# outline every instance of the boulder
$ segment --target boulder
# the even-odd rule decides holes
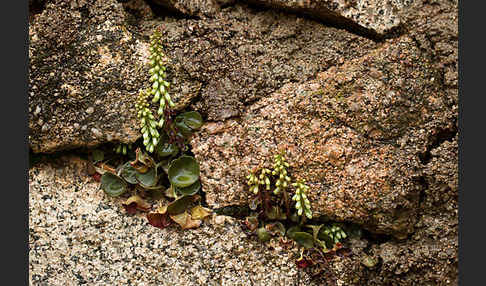
[[[49,1],[41,13],[34,15],[29,30],[30,43],[29,48],[29,144],[33,152],[50,152],[81,147],[89,147],[108,142],[132,143],[140,136],[134,105],[139,90],[148,87],[148,36],[156,29],[162,29],[169,70],[168,78],[171,83],[171,94],[179,110],[188,106],[199,111],[209,120],[219,120],[239,116],[244,107],[269,94],[290,81],[301,82],[330,67],[363,55],[377,45],[371,41],[342,30],[326,27],[313,21],[268,11],[259,11],[240,5],[229,7],[213,18],[195,19],[174,18],[166,20],[151,19],[145,8],[138,9],[145,19],[137,23],[123,8],[133,11],[134,1],[121,4],[113,0],[83,2]]]
[[[282,150],[286,151],[294,178],[305,179],[311,190],[309,195],[315,216],[324,215],[336,220],[354,222],[363,225],[373,232],[391,234],[401,238],[412,232],[417,219],[420,194],[423,190],[420,154],[426,147],[428,134],[435,130],[424,131],[424,126],[432,126],[436,119],[450,111],[441,100],[444,94],[440,91],[437,76],[428,59],[424,57],[411,38],[405,36],[387,42],[380,48],[364,56],[318,74],[314,80],[301,84],[288,84],[278,91],[250,106],[240,119],[207,123],[192,141],[193,151],[201,166],[201,177],[208,203],[215,208],[238,204],[246,204],[251,196],[246,187],[245,177],[251,169],[264,165],[271,167],[272,156]]]
[[[245,0],[248,2],[258,5],[281,9],[296,13],[308,15],[316,19],[352,30],[374,37],[380,38],[397,29],[402,25],[401,17],[401,12],[407,9],[413,1],[407,0],[390,1],[384,0],[363,0],[353,1],[331,0],[295,0],[291,1],[285,0]]]

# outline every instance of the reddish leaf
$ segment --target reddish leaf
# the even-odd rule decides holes
[[[352,253],[351,249],[347,248],[341,248],[336,251],[336,254],[341,257],[346,257],[351,255]]]
[[[147,216],[148,222],[153,226],[162,229],[170,225],[171,223],[170,219],[167,214],[167,213],[162,214],[160,213],[148,213]]]
[[[127,199],[127,201],[121,205],[124,207],[128,214],[135,214],[137,210],[144,211],[148,211],[152,207],[139,196],[138,195],[134,195]]]
[[[101,180],[101,174],[100,174],[96,172],[97,173],[92,174],[92,178],[97,182],[100,182]]]
[[[304,258],[300,258],[296,260],[297,269],[298,268],[300,268],[301,269],[309,267],[309,266],[313,265],[313,264],[312,260]]]
[[[133,202],[127,205],[128,204],[122,204],[122,205],[125,209],[127,213],[131,215],[136,213],[137,207],[137,203],[135,202]]]

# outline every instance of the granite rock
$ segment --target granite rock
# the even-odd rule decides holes
[[[431,126],[438,126],[450,111],[440,100],[443,96],[435,79],[437,74],[410,37],[405,36],[387,42],[380,48],[364,56],[318,74],[314,80],[301,84],[288,84],[278,91],[248,107],[240,119],[207,123],[192,141],[193,151],[201,166],[201,178],[209,205],[216,207],[238,204],[246,204],[250,196],[245,183],[245,177],[251,169],[264,165],[270,167],[272,155],[282,150],[286,151],[294,178],[303,178],[311,188],[309,197],[316,216],[324,215],[337,220],[359,223],[374,232],[392,234],[402,238],[413,231],[413,226],[416,222],[420,192],[423,191],[421,155],[426,150],[429,136],[437,131]]]

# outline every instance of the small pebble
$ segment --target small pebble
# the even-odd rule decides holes
[[[223,225],[225,222],[225,216],[219,215],[220,216],[216,216],[214,219],[214,223],[218,225]]]
[[[39,113],[40,115],[41,109],[41,107],[39,106],[37,106],[34,112],[34,114],[36,117]]]
[[[91,114],[94,112],[94,108],[92,107],[90,107],[86,109],[86,113]]]
[[[95,128],[91,128],[91,132],[97,137],[99,138],[103,136],[101,135],[103,135],[101,131]]]

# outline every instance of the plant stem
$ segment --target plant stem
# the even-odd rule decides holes
[[[283,193],[284,203],[286,208],[286,212],[287,218],[290,218],[290,208],[288,194],[284,188]]]

